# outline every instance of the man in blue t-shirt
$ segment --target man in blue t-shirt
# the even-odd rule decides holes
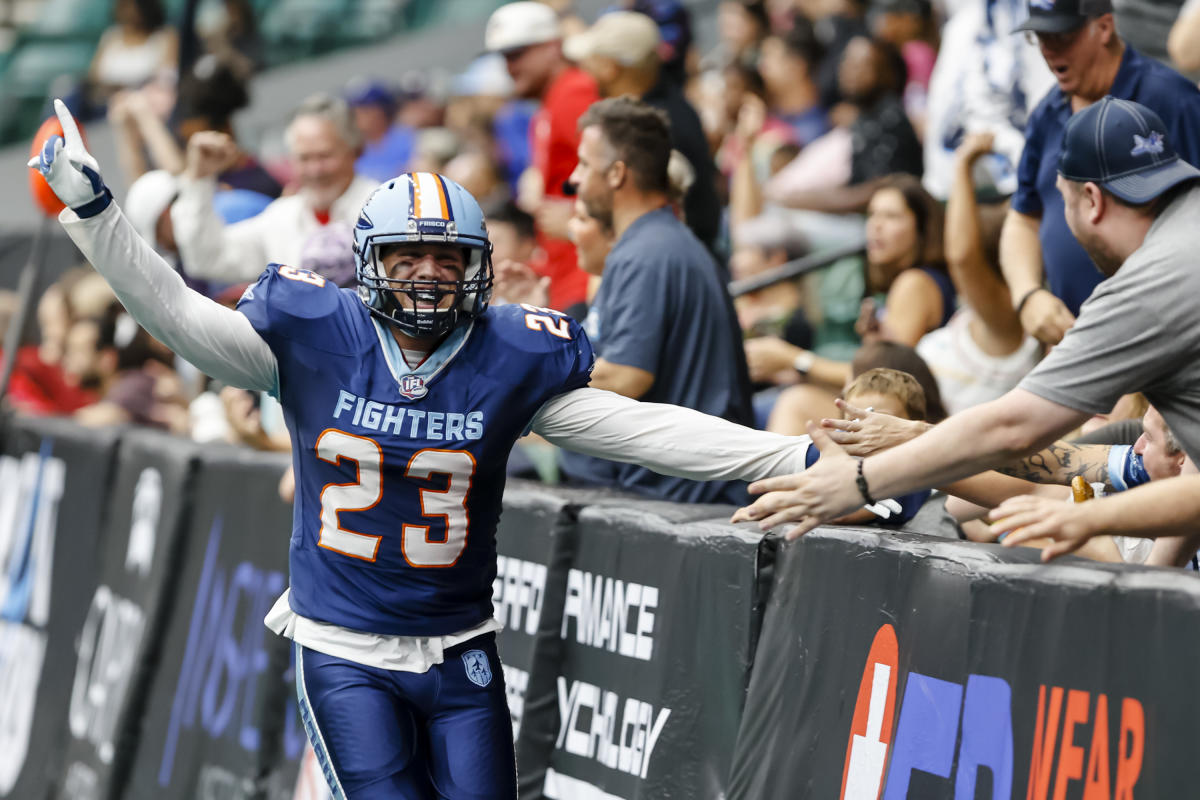
[[[1047,344],[1056,344],[1073,324],[1080,307],[1103,277],[1069,230],[1063,212],[1063,200],[1055,186],[1057,165],[1065,127],[1071,115],[1107,95],[1140,103],[1159,113],[1167,127],[1166,135],[1184,160],[1200,165],[1200,95],[1196,86],[1164,65],[1147,58],[1122,41],[1115,30],[1110,0],[1030,0],[1028,20],[1015,30],[1031,32],[1058,83],[1031,114],[1018,171],[1019,184],[1002,231],[1000,261],[1024,330]]]
[[[598,356],[590,385],[644,401],[680,405],[744,424],[752,424],[748,374],[733,306],[706,248],[674,214],[669,203],[667,167],[671,152],[669,124],[663,112],[626,96],[595,102],[578,122],[581,132],[577,167],[570,178],[589,214],[614,232],[616,242],[606,259],[603,280],[584,324]],[[739,482],[702,483],[658,475],[637,466],[566,454],[562,466],[568,477],[579,482],[612,487],[679,502],[737,502],[746,492]]]

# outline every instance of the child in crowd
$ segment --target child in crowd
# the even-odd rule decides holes
[[[847,402],[857,407],[870,407],[877,411],[910,420],[926,420],[926,397],[922,387],[915,377],[906,372],[887,368],[874,368],[862,373],[845,388],[844,397]]]
[[[844,397],[848,404],[909,420],[926,421],[926,397],[921,385],[912,375],[895,369],[875,368],[862,373],[845,388]],[[889,525],[901,525],[912,519],[931,493],[927,490],[876,503],[834,520],[835,524],[861,524],[877,522]],[[812,466],[820,457],[820,453],[815,446],[810,445],[806,458],[806,468]]]

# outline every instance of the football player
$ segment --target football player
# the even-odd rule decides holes
[[[271,629],[294,640],[302,718],[335,798],[515,798],[516,792],[512,733],[496,642],[490,589],[496,572],[495,535],[510,448],[530,428],[559,446],[699,480],[758,478],[803,470],[808,440],[754,431],[686,409],[643,403],[587,387],[594,356],[585,334],[571,318],[540,307],[488,305],[492,281],[489,240],[480,206],[460,185],[432,173],[403,174],[385,183],[365,202],[354,233],[359,290],[339,289],[311,271],[271,264],[231,311],[190,290],[137,234],[116,206],[66,107],[55,101],[65,136],[51,138],[32,162],[67,206],[59,221],[145,329],[206,373],[229,384],[274,393],[284,407],[291,438],[296,487],[288,589],[266,618]]]

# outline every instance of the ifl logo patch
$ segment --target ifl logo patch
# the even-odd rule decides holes
[[[1030,0],[1030,6],[1031,8],[1049,12],[1054,10],[1055,6],[1055,0]]]
[[[492,674],[487,656],[482,650],[474,649],[463,653],[462,658],[467,676],[472,682],[481,687],[486,687],[492,679]]]
[[[1151,131],[1148,137],[1133,134],[1134,146],[1130,153],[1131,155],[1152,154],[1161,154],[1164,149],[1164,136],[1161,132]]]
[[[427,394],[427,389],[423,378],[416,375],[407,375],[401,379],[399,388],[400,394],[409,399],[417,399],[423,397]]]

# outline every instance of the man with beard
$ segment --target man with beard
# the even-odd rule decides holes
[[[734,515],[734,521],[756,519],[764,529],[788,522],[801,523],[787,534],[791,539],[876,497],[889,497],[951,482],[1040,450],[1129,391],[1144,391],[1194,463],[1200,455],[1200,309],[1194,300],[1200,292],[1200,273],[1195,269],[1196,219],[1200,218],[1200,171],[1176,155],[1161,117],[1137,103],[1106,97],[1070,118],[1058,164],[1058,184],[1071,231],[1106,277],[1081,309],[1080,317],[1058,346],[1014,389],[994,401],[963,411],[910,442],[866,459],[853,459],[815,427],[808,428],[823,454],[816,466],[801,474],[761,481],[751,486],[752,493],[768,493]],[[1046,558],[1080,546],[1082,538],[1048,548]],[[1137,531],[1122,527],[1117,532],[1136,535]]]
[[[273,201],[258,215],[231,225],[223,224],[212,203],[218,176],[240,152],[229,135],[213,131],[196,132],[188,141],[185,172],[179,177],[179,193],[170,209],[178,251],[190,277],[231,283],[254,280],[266,263],[283,263],[320,274],[342,287],[354,280],[353,232],[359,209],[379,183],[355,173],[355,162],[363,143],[349,107],[341,100],[327,95],[313,95],[301,103],[284,133],[298,184],[298,191]]]
[[[746,425],[752,424],[748,376],[734,309],[709,252],[671,209],[668,170],[671,148],[667,116],[661,111],[627,96],[595,102],[579,120],[578,164],[570,179],[588,214],[613,233],[615,243],[605,260],[603,279],[584,324],[598,356],[590,385],[644,401],[684,406]],[[568,477],[583,483],[605,485],[677,502],[739,502],[746,494],[741,482],[699,482],[657,475],[641,467],[565,453],[563,468]]]

